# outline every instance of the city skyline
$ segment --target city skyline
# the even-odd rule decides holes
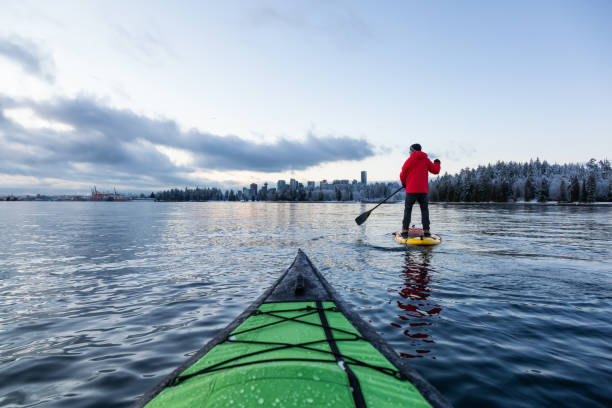
[[[276,188],[268,188],[269,183],[264,181],[262,188],[265,192],[269,191],[280,192],[286,189],[293,191],[301,189],[312,190],[316,189],[316,181],[311,180],[307,180],[305,185],[297,180],[298,179],[291,178],[289,184],[287,184],[285,179],[279,179],[276,183]],[[355,184],[367,185],[367,171],[362,170],[360,173],[361,177],[361,181],[345,179],[335,179],[329,184],[326,178],[319,181],[319,189],[323,189],[329,186]],[[248,193],[251,196],[256,196],[258,193],[258,183],[251,183],[249,188],[245,187],[242,188],[242,194],[244,195]]]
[[[604,1],[555,1],[498,3],[476,0],[464,2],[391,2],[384,7],[361,1],[291,2],[169,2],[136,0],[125,4],[110,2],[60,2],[4,0],[0,24],[0,193],[27,192],[87,191],[94,183],[125,191],[150,191],[181,185],[205,185],[229,188],[290,178],[305,180],[340,179],[367,167],[370,181],[394,181],[412,143],[420,143],[431,158],[440,158],[443,173],[455,174],[464,168],[502,161],[525,161],[536,157],[554,163],[584,163],[594,156],[612,157],[609,136],[612,130],[611,24],[612,3]]]

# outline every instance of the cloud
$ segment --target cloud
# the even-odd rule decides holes
[[[168,59],[174,60],[179,59],[178,55],[172,47],[166,43],[153,23],[151,29],[144,31],[135,31],[128,29],[120,24],[114,24],[110,26],[114,35],[112,45],[138,61],[145,63],[163,64]]]
[[[366,140],[334,135],[320,136],[310,133],[302,140],[280,139],[274,142],[258,143],[234,135],[222,136],[196,130],[182,131],[174,120],[155,119],[139,115],[130,110],[110,107],[93,98],[83,96],[72,99],[63,98],[48,102],[15,99],[0,95],[0,173],[27,176],[63,178],[67,180],[100,182],[146,186],[191,185],[198,182],[190,174],[207,170],[229,171],[244,170],[263,172],[278,172],[304,169],[324,163],[345,160],[360,160],[374,155],[374,147]],[[40,118],[39,123],[53,123],[53,127],[30,126],[26,123],[20,123],[6,113],[11,109],[30,109],[33,116]],[[192,160],[176,160],[163,152],[187,151]]]
[[[29,40],[14,36],[9,38],[5,37],[0,37],[0,55],[18,64],[26,72],[50,83],[54,82],[54,64],[52,58],[48,55],[35,43]]]
[[[371,29],[364,19],[360,16],[348,5],[326,1],[320,1],[314,4],[309,2],[302,5],[295,2],[280,2],[273,6],[257,4],[247,15],[246,23],[255,28],[270,28],[282,30],[299,31],[306,31],[310,37],[313,35],[320,36],[335,43],[340,47],[357,46],[369,41],[374,37]]]
[[[466,158],[470,158],[475,156],[478,150],[473,146],[459,143],[454,140],[450,140],[446,145],[446,149],[441,152],[440,156],[445,158],[449,160],[458,161],[464,160]]]
[[[374,155],[373,147],[366,141],[355,139],[345,136],[330,136],[318,137],[310,132],[304,141],[298,141],[288,140],[283,138],[273,143],[257,143],[234,136],[221,137],[216,135],[194,132],[183,147],[189,149],[199,157],[199,164],[204,168],[220,170],[249,170],[265,172],[277,172],[291,170],[303,170],[327,162],[332,162],[342,160],[359,160]]]
[[[477,152],[475,147],[458,142],[454,140],[445,142],[445,148],[434,151],[430,150],[425,147],[423,149],[427,154],[430,159],[442,159],[454,161],[459,161],[466,158],[473,157]],[[405,156],[410,156],[410,148],[407,146],[402,146],[403,150],[402,151]],[[397,146],[398,150],[401,146]]]

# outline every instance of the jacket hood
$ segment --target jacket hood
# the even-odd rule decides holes
[[[421,160],[426,159],[428,158],[427,154],[421,151],[417,151],[412,154],[416,160]]]

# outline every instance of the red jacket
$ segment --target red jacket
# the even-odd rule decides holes
[[[428,193],[428,171],[434,174],[439,174],[440,170],[440,162],[433,163],[428,157],[427,154],[421,151],[416,151],[406,160],[402,168],[400,175],[401,182],[406,185],[406,193]]]

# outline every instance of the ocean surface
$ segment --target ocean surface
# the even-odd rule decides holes
[[[434,248],[400,247],[389,234],[400,228],[403,204],[381,205],[360,228],[353,219],[372,205],[331,203],[255,203],[225,202],[195,203],[114,202],[1,202],[0,207],[0,407],[127,407],[197,350],[260,295],[290,264],[301,247],[335,288],[400,353],[456,407],[612,407],[612,207],[556,207],[521,205],[431,205],[432,231],[442,235],[444,243]],[[412,220],[421,221],[417,205]]]

